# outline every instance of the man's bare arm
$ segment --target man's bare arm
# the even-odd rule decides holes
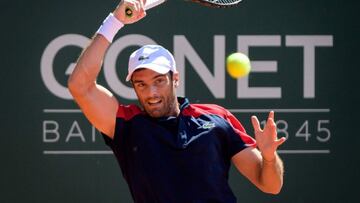
[[[68,87],[75,100],[87,118],[96,128],[107,135],[112,138],[114,134],[115,120],[118,106],[118,102],[111,92],[96,83],[96,79],[101,69],[103,59],[110,44],[105,37],[99,34],[96,34],[87,48],[82,53],[79,58],[76,66],[68,81]],[[139,20],[145,16],[145,12],[143,8],[143,2],[134,0],[126,0],[120,2],[120,3],[113,13],[116,18],[121,22],[125,24],[133,23]],[[125,16],[125,7],[129,6],[134,8],[132,18]]]
[[[278,155],[276,151],[281,144],[285,142],[285,138],[277,139],[276,125],[274,121],[274,113],[275,112],[271,111],[268,119],[265,125],[264,129],[261,129],[258,119],[254,116],[252,118],[252,122],[254,129],[255,133],[255,137],[257,144],[258,149],[254,148],[248,148],[238,153],[232,157],[232,160],[237,169],[262,191],[267,193],[278,194],[282,188],[283,182],[283,174],[284,172],[283,163]]]
[[[263,159],[260,152],[255,148],[248,148],[243,150],[232,157],[232,161],[240,173],[246,177],[257,187],[262,191],[266,193],[274,194],[278,194],[282,188],[283,182],[283,172],[284,174],[283,164],[280,158],[276,154],[276,159],[269,162]]]

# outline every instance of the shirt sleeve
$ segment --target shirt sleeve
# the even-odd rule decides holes
[[[228,147],[228,152],[230,156],[231,157],[235,155],[235,154],[248,147],[256,147],[256,141],[251,136],[247,134],[245,129],[237,118],[232,114],[229,111],[225,110],[226,112],[226,119],[230,126],[228,130]]]
[[[142,112],[140,108],[136,105],[132,104],[131,105],[127,105],[119,104],[117,112],[115,125],[114,136],[115,137],[111,138],[105,134],[101,132],[103,136],[105,143],[114,150],[119,147],[120,144],[121,146],[121,140],[122,136],[126,136],[127,123],[135,116],[141,113]]]

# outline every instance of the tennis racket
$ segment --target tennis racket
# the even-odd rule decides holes
[[[243,0],[188,0],[186,1],[198,3],[205,6],[217,8],[224,8],[234,6],[241,2]],[[167,1],[168,0],[147,0],[145,6],[144,6],[146,11],[147,10],[157,6]],[[132,12],[131,8],[126,8],[125,11],[127,16],[130,17],[132,16]]]

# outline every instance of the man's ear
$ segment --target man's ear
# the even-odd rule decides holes
[[[179,86],[179,81],[178,80],[174,80],[174,86],[177,87]]]
[[[179,73],[177,72],[175,73],[173,73],[173,78],[174,86],[177,87],[179,86]]]

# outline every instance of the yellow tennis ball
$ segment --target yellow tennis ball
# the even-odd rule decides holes
[[[231,77],[235,78],[235,79],[246,76],[248,75],[251,69],[250,59],[244,54],[242,53],[236,52],[238,53],[234,53],[228,56],[226,61],[227,67],[227,71]]]

